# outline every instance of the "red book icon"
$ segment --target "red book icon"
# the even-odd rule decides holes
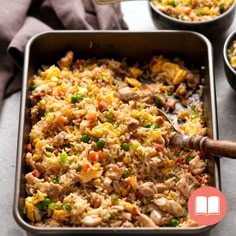
[[[225,215],[227,210],[227,203],[226,199],[224,195],[219,189],[209,186],[204,186],[195,190],[191,195],[188,202],[188,210],[192,220],[196,221],[199,225],[213,225],[221,221]]]
[[[220,198],[217,196],[207,196],[209,197],[203,196],[196,196],[195,201],[195,215],[219,215],[220,213]]]

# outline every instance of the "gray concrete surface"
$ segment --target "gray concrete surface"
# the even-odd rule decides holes
[[[15,168],[16,156],[17,134],[20,100],[20,91],[5,100],[0,118],[0,236],[26,236],[26,234],[15,222],[12,213],[13,194],[14,186]],[[229,86],[226,80],[223,67],[222,49],[224,40],[229,33],[236,28],[236,18],[235,22],[226,34],[220,35],[215,39],[212,40],[214,51],[214,57],[215,73],[218,115],[218,119],[219,135],[220,139],[226,139],[236,141],[236,94]],[[227,199],[228,205],[228,210],[225,217],[207,236],[236,236],[236,164],[236,160],[221,158],[221,167],[222,189]],[[130,30],[154,30],[156,29],[152,22],[147,5],[147,2],[143,1],[139,1],[135,2],[126,2],[122,3],[122,9],[124,13],[124,17],[130,28]]]

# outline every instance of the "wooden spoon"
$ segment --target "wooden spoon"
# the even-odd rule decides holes
[[[215,155],[222,156],[230,158],[235,158],[236,160],[236,142],[229,141],[223,140],[213,140],[207,137],[199,136],[191,136],[185,135],[178,131],[166,113],[159,109],[158,108],[159,113],[171,124],[175,132],[175,134],[171,137],[170,142],[170,146],[194,149],[203,151],[207,153],[211,153]]]

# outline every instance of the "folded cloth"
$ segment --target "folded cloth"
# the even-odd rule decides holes
[[[53,30],[116,30],[127,29],[127,26],[123,19],[120,4],[101,5],[97,5],[95,0],[33,0],[35,1],[29,0],[0,0],[0,85],[0,106],[5,97],[20,89],[22,78],[22,70],[25,45],[30,38],[38,33]]]

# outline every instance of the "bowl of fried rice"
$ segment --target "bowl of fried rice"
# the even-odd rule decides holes
[[[225,72],[227,80],[231,87],[235,90],[236,90],[236,31],[233,31],[227,38],[225,42],[223,50],[224,64]]]
[[[235,11],[236,5],[234,0],[219,0],[215,1],[203,0],[198,1],[194,0],[150,0],[150,7],[151,15],[155,24],[158,28],[169,29],[187,30],[196,31],[202,33],[207,36],[212,36],[217,33],[226,31],[232,23],[235,15]]]

